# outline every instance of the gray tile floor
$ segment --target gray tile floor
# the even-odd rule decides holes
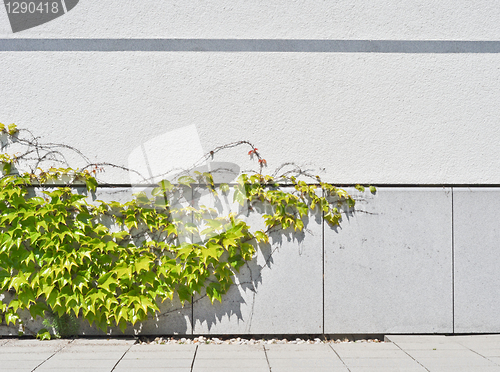
[[[76,372],[129,372],[133,371],[164,372],[300,372],[312,371],[319,372],[397,372],[449,372],[476,371],[487,372],[500,371],[500,335],[446,336],[424,336],[390,335],[385,343],[352,343],[308,345],[281,344],[263,345],[161,345],[155,344],[147,345],[135,344],[134,340],[113,339],[107,340],[88,340],[84,339],[47,341],[8,339],[0,339],[0,371],[19,372],[71,371]]]

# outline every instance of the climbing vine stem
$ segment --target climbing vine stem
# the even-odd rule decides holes
[[[18,156],[0,153],[0,293],[6,293],[0,305],[4,320],[8,325],[21,322],[21,311],[28,311],[34,318],[52,314],[82,318],[106,332],[110,326],[118,325],[123,332],[128,326],[144,320],[160,311],[159,303],[177,296],[182,303],[189,301],[195,293],[206,294],[212,302],[220,301],[233,283],[233,277],[246,262],[253,259],[260,244],[268,244],[271,231],[302,231],[309,214],[318,213],[332,226],[340,224],[343,210],[354,207],[354,199],[344,190],[315,178],[311,185],[300,178],[305,175],[298,170],[265,176],[262,169],[268,165],[252,143],[242,141],[219,147],[206,155],[212,157],[222,149],[245,145],[250,147],[249,155],[257,160],[259,171],[251,174],[241,174],[233,184],[216,184],[212,173],[195,172],[178,178],[176,183],[164,179],[148,192],[142,191],[126,202],[93,200],[88,196],[96,192],[99,186],[95,176],[107,163],[87,164],[84,168],[74,169],[68,166],[44,169],[42,165],[50,161],[64,163],[59,150],[70,146],[41,143],[34,137],[23,139],[15,125],[0,125],[3,151],[11,143],[22,143],[27,150]],[[247,224],[245,216],[259,210],[265,226],[259,230]],[[209,194],[213,207],[202,205],[191,197],[195,192]],[[229,200],[238,207],[225,214],[215,207],[223,200]],[[15,168],[21,160],[30,162],[29,172],[16,172]],[[47,182],[65,180],[65,187],[51,187]],[[38,336],[46,339],[50,334],[44,328]],[[84,185],[86,192],[77,192],[75,185]]]

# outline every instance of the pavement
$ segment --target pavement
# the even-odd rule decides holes
[[[500,335],[440,336],[388,335],[383,343],[356,342],[352,343],[236,345],[192,344],[136,344],[135,340],[119,339],[85,339],[41,341],[30,339],[0,339],[0,371],[19,372],[46,372],[50,371],[91,372],[130,372],[134,371],[157,372],[294,372],[366,372],[449,372],[476,371],[485,372],[500,371]]]

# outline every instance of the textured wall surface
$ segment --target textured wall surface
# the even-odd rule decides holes
[[[82,0],[72,11],[42,26],[12,34],[4,8],[0,8],[0,82],[0,122],[15,122],[46,141],[73,144],[93,160],[125,165],[135,148],[155,138],[194,124],[205,153],[219,145],[244,139],[255,143],[272,169],[289,160],[318,171],[330,182],[346,183],[433,184],[500,184],[499,113],[497,99],[499,95],[500,9],[491,2],[442,1],[438,5],[406,0],[387,3],[382,1],[308,1],[252,2],[216,0],[209,4],[196,1],[184,4],[156,1],[131,1],[99,2]],[[109,171],[105,177],[108,182],[129,183],[128,173]],[[218,160],[237,160],[243,167],[245,151],[222,154]]]
[[[447,1],[431,4],[425,1],[397,0],[390,2],[376,0],[368,2],[360,0],[349,1],[297,0],[268,2],[263,0],[246,1],[242,0],[216,0],[208,3],[200,0],[179,3],[153,0],[124,0],[108,2],[97,2],[89,0],[80,0],[79,4],[67,15],[40,27],[28,31],[15,37],[50,38],[70,37],[113,38],[261,38],[326,39],[416,39],[499,40],[500,26],[497,21],[500,16],[500,10],[496,3],[488,0],[479,0],[472,3],[463,0]],[[11,31],[6,21],[6,14],[1,14],[0,35],[10,36]]]

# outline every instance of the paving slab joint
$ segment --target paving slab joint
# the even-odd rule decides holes
[[[115,364],[111,370],[111,372],[113,372],[121,361],[130,350],[134,344],[133,342],[129,347],[123,354],[120,358]],[[137,344],[137,341],[136,342]]]
[[[197,353],[199,346],[200,345],[196,345],[195,351],[193,357],[193,358],[190,369],[191,372],[193,371],[194,365],[196,358]]]
[[[426,371],[431,372],[428,368],[427,368],[421,363],[411,355],[398,344],[398,343],[391,340],[390,341],[390,336],[384,336],[384,340],[388,340],[396,346],[412,359],[426,370]]]
[[[261,346],[263,347],[264,353],[266,357],[266,359],[268,366],[270,372],[272,372],[272,368],[270,364],[270,363],[267,353],[267,349],[266,351],[265,345]]]
[[[341,361],[347,370],[348,372],[352,372],[351,371],[347,365],[338,353],[333,347],[330,343],[329,345],[328,345]]]
[[[73,339],[66,344],[58,349],[51,355],[46,359],[36,366],[31,372],[35,372],[34,371],[45,363],[53,357],[62,350],[67,347],[67,346],[75,341],[75,339]]]

